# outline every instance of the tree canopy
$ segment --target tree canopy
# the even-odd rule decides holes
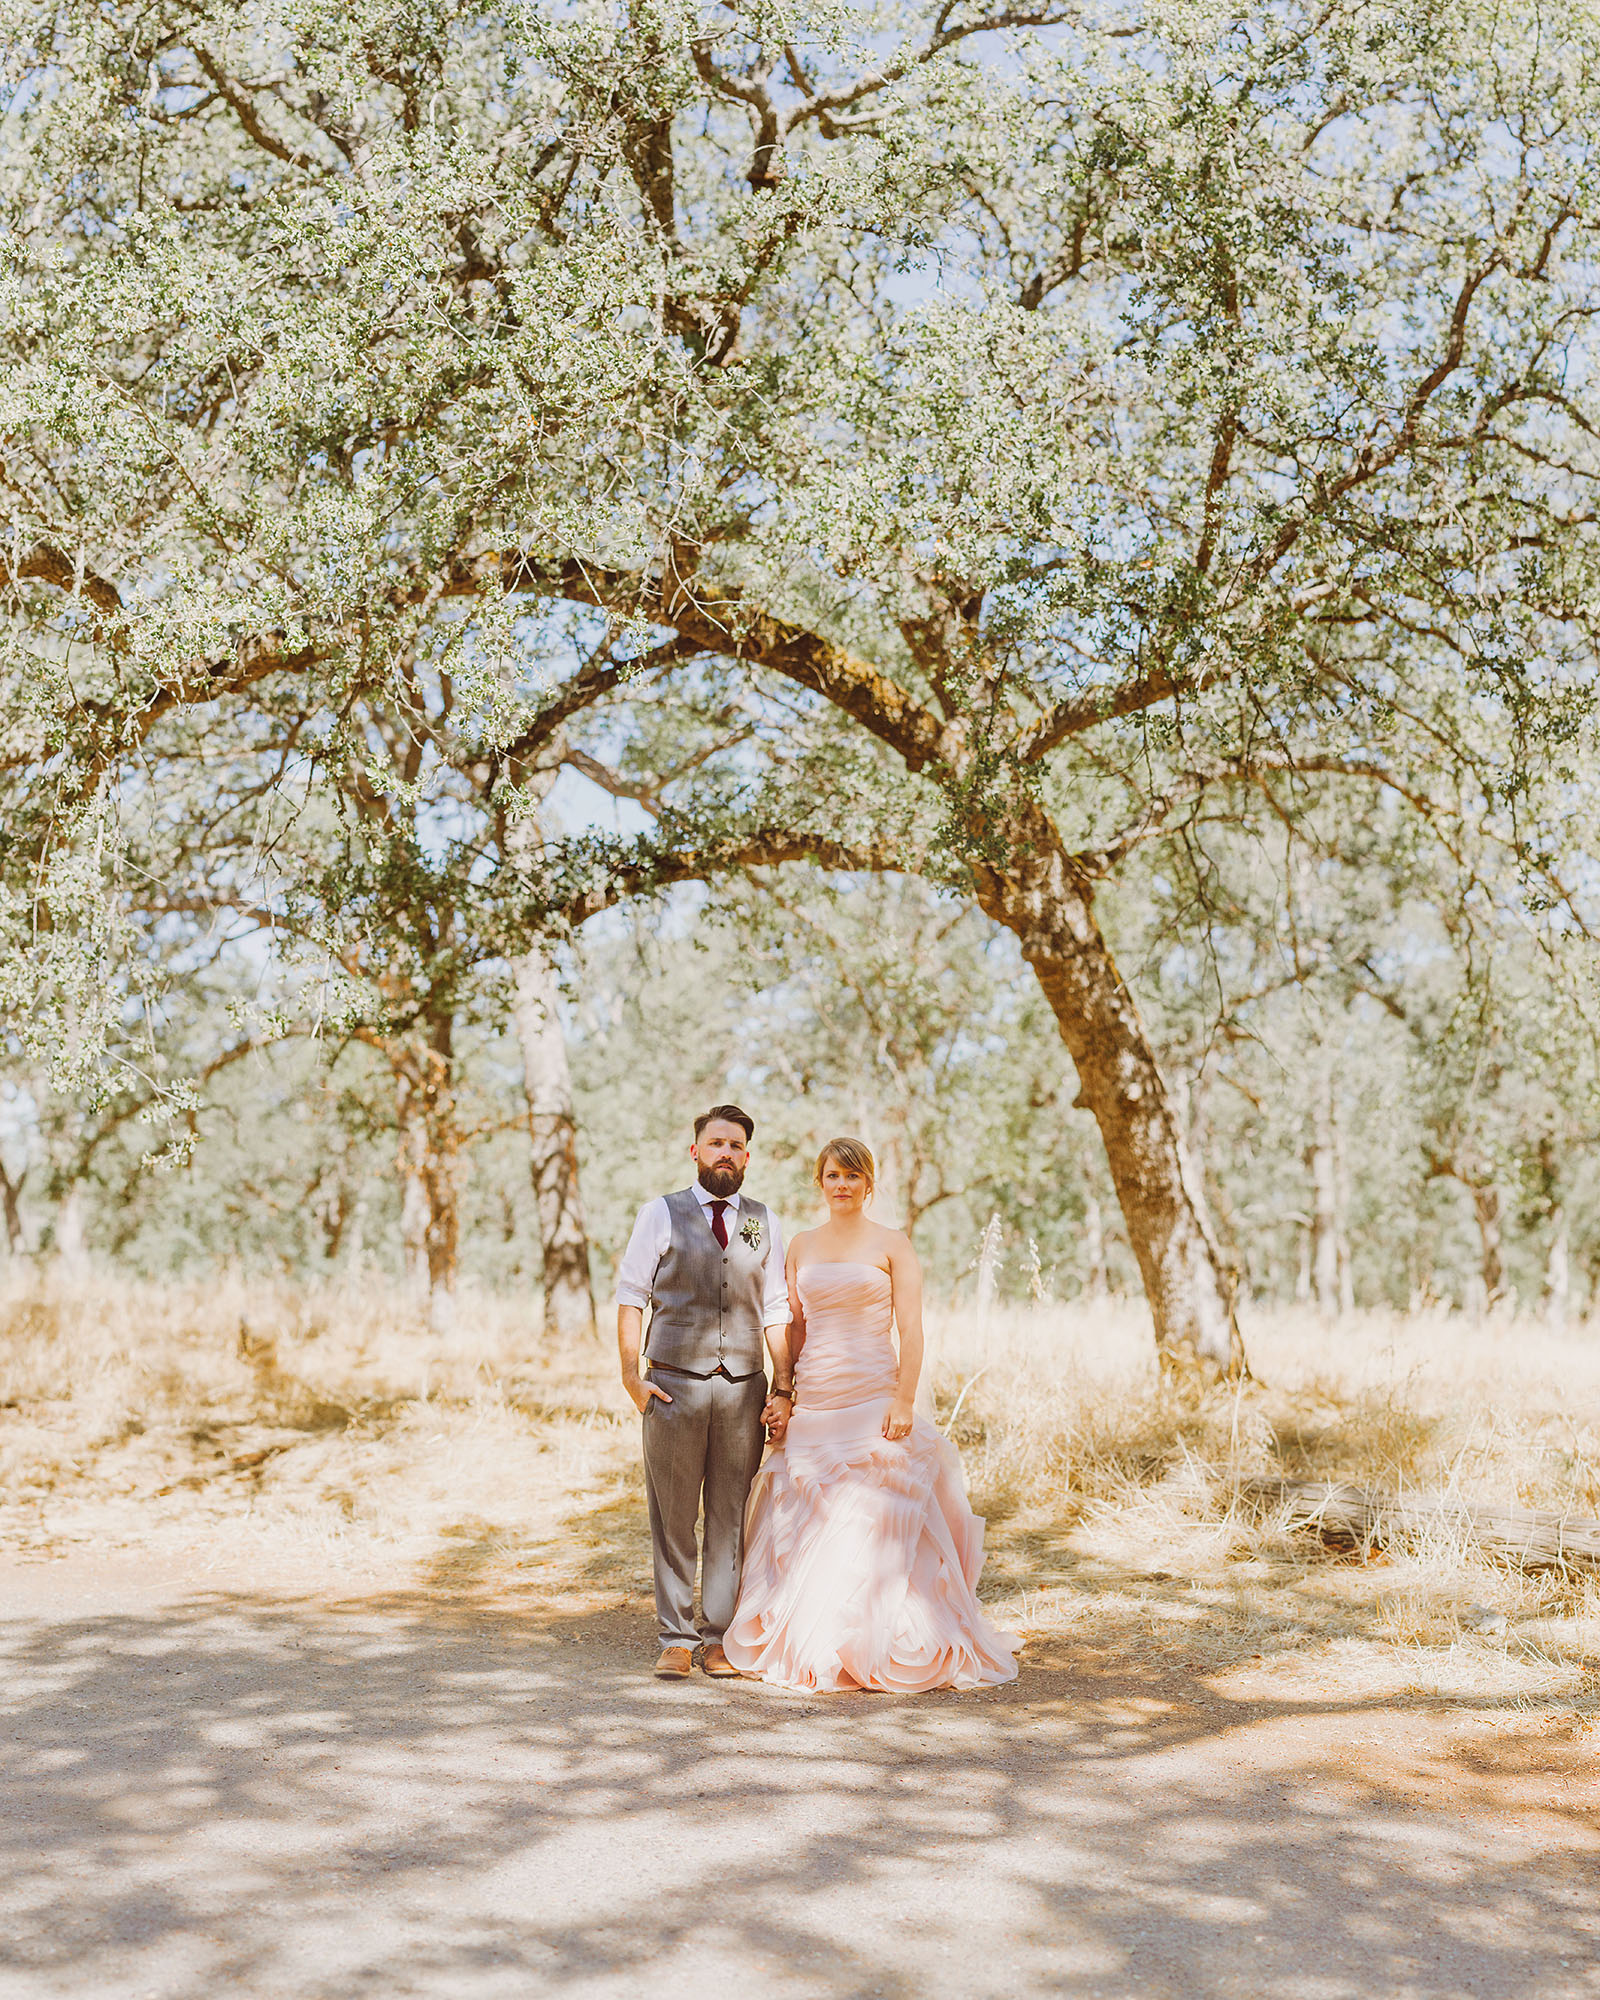
[[[1397,858],[1424,848],[1444,898],[1494,910],[1552,962],[1590,929],[1597,427],[1594,351],[1600,29],[1585,10],[1158,0],[1153,5],[473,8],[417,4],[7,5],[5,486],[8,1003],[40,1044],[85,1064],[122,1017],[105,1000],[119,826],[179,815],[184,746],[216,731],[355,818],[378,729],[405,796],[366,817],[362,869],[414,852],[455,867],[493,955],[663,882],[814,855],[835,869],[926,873],[1014,935],[1054,1015],[1096,1122],[1164,1349],[1218,1368],[1238,1365],[1232,1273],[1162,1060],[1101,916],[1120,881],[1178,881],[1214,942],[1237,897],[1238,856],[1272,853],[1282,881],[1357,828]],[[569,760],[648,815],[637,839],[511,840],[530,783]],[[357,906],[356,863],[323,881],[330,923]],[[1281,946],[1289,888],[1261,918]]]

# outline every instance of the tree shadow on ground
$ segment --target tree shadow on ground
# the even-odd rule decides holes
[[[1073,1505],[1047,1518],[986,1494],[986,1552],[982,1588],[986,1599],[1022,1600],[1030,1613],[1044,1612],[1030,1657],[1131,1658],[1219,1674],[1260,1661],[1264,1652],[1313,1660],[1339,1642],[1371,1640],[1393,1651],[1392,1599],[1397,1579],[1385,1556],[1320,1545],[1307,1533],[1255,1531],[1251,1553],[1268,1557],[1241,1568],[1213,1559],[1191,1576],[1082,1546],[1083,1509]],[[632,1465],[617,1473],[568,1517],[556,1542],[562,1579],[619,1607],[643,1610],[650,1597],[650,1535],[641,1475]],[[1483,1577],[1431,1578],[1432,1622],[1443,1635],[1480,1650],[1487,1642],[1454,1632],[1450,1604],[1457,1594],[1463,1604],[1483,1586]],[[1583,1670],[1581,1702],[1593,1707],[1600,1679],[1593,1661]],[[1063,1600],[1075,1615],[1067,1632],[1053,1639],[1047,1627]]]
[[[491,1537],[467,1525],[418,1588],[330,1604],[236,1588],[69,1616],[7,1618],[0,1986],[7,1995],[322,1996],[743,1993],[842,1996],[1305,1996],[1570,1996],[1600,1994],[1593,1891],[1600,1842],[1582,1772],[1527,1720],[1507,1715],[1475,1762],[1460,1704],[1380,1699],[1236,1700],[1184,1675],[1089,1663],[1026,1667],[1017,1684],[977,1695],[797,1697],[749,1684],[653,1682],[650,1620],[640,1611],[552,1611],[490,1586]]]

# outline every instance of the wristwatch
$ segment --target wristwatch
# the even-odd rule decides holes
[[[794,1399],[792,1389],[773,1387],[769,1392],[770,1396],[784,1398],[792,1403]]]

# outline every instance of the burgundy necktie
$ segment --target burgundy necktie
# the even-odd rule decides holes
[[[714,1200],[710,1205],[712,1230],[720,1246],[726,1250],[728,1244],[728,1236],[725,1217],[726,1210],[729,1205],[726,1201]]]

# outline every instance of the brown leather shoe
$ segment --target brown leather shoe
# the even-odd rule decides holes
[[[661,1652],[654,1670],[656,1677],[667,1679],[681,1679],[689,1676],[692,1668],[692,1652],[687,1646],[668,1646]]]
[[[720,1643],[713,1642],[705,1646],[702,1658],[703,1671],[711,1677],[739,1677],[739,1670],[730,1663],[723,1647]]]

